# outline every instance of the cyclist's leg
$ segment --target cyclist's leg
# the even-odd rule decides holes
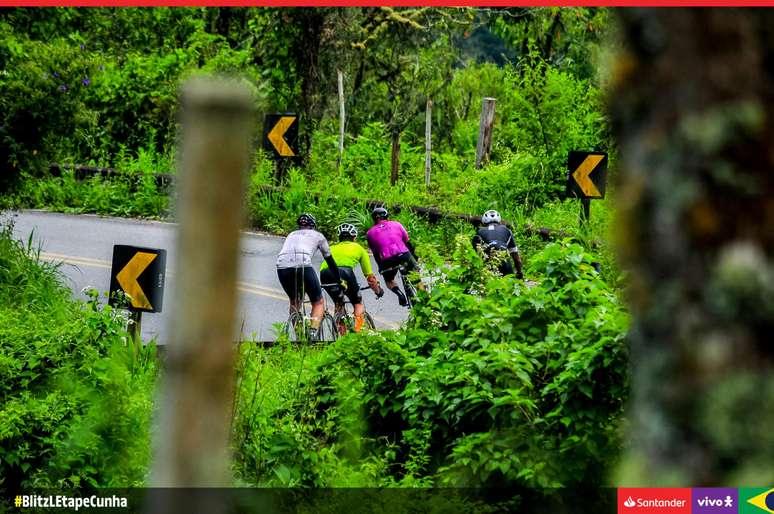
[[[499,265],[498,269],[499,273],[503,276],[512,275],[514,274],[513,264],[509,256],[503,256],[503,258]]]
[[[360,287],[353,269],[349,267],[340,267],[341,277],[346,283],[347,285],[345,293],[350,302],[353,306],[354,321],[354,331],[359,332],[364,323],[363,313],[364,309],[362,302],[362,297],[360,291]]]
[[[333,301],[334,305],[334,321],[340,335],[343,335],[347,330],[345,322],[347,316],[343,299],[344,293],[341,285],[336,283],[333,274],[328,267],[320,272],[320,279],[324,289]],[[341,273],[341,266],[339,270]]]
[[[415,288],[422,288],[421,280],[410,278],[410,274],[415,271],[418,271],[418,265],[411,253],[408,252],[400,255],[400,262],[404,270],[404,274],[403,278],[404,282],[404,288],[410,300],[415,294]]]
[[[385,281],[387,288],[394,292],[398,296],[399,304],[403,306],[407,305],[407,300],[397,283],[395,279],[398,272],[397,267],[401,262],[395,257],[391,257],[381,262],[380,271]]]
[[[298,268],[282,268],[277,270],[279,281],[289,300],[289,313],[298,312],[300,311],[302,299],[302,293],[300,277],[298,272]]]
[[[324,300],[322,294],[322,289],[316,272],[311,266],[303,267],[303,281],[304,287],[312,305],[312,309],[310,323],[312,330],[316,331],[319,327],[324,313]]]

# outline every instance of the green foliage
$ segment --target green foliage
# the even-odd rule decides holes
[[[0,486],[14,491],[29,487],[121,487],[141,485],[147,468],[152,391],[155,379],[154,346],[136,350],[126,343],[125,319],[108,306],[100,308],[95,301],[84,304],[73,302],[68,289],[60,284],[56,266],[38,261],[35,250],[11,239],[10,229],[5,227],[0,234],[0,475]]]
[[[154,176],[151,172],[124,173],[106,178],[96,175],[88,179],[80,181],[75,178],[74,171],[66,171],[59,177],[51,177],[38,179],[28,178],[24,188],[17,192],[12,198],[12,204],[18,207],[43,208],[66,212],[77,212],[96,213],[116,216],[157,218],[165,216],[169,208],[169,197],[159,193]]]
[[[532,288],[510,278],[497,278],[465,240],[459,239],[452,265],[434,282],[431,293],[421,292],[407,328],[398,331],[346,336],[324,350],[292,352],[287,348],[244,353],[239,398],[253,390],[252,400],[238,403],[235,436],[240,477],[250,483],[294,485],[506,486],[510,488],[538,488],[602,484],[604,473],[620,443],[616,429],[627,395],[627,354],[623,339],[629,320],[619,301],[590,265],[591,258],[579,245],[566,242],[549,245],[531,260],[528,273],[540,281]]]

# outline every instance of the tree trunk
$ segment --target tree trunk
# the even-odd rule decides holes
[[[433,103],[432,100],[427,100],[426,109],[425,145],[426,149],[425,168],[425,187],[429,189],[431,176],[431,159],[432,141],[431,137],[432,115],[432,107]]]
[[[674,484],[731,485],[753,484],[774,473],[774,227],[774,11],[730,9],[630,9],[618,11],[629,50],[618,57],[611,110],[620,153],[620,254],[630,270],[630,300],[635,320],[630,334],[633,389],[630,417],[633,448],[619,483],[658,485]]]
[[[475,168],[478,169],[489,161],[489,154],[491,147],[492,128],[495,116],[495,98],[483,98],[481,115],[475,162]]]
[[[400,150],[400,130],[394,129],[391,136],[392,149],[391,154],[391,177],[390,182],[392,186],[396,185],[398,178]]]
[[[345,131],[345,106],[343,84],[343,74],[341,70],[337,70],[338,86],[338,94],[340,119],[339,120],[340,124],[339,143],[338,150],[339,154],[337,164],[337,170],[340,169],[343,158],[344,141]]]

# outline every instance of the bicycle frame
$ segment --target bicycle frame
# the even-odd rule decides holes
[[[336,326],[339,330],[339,335],[343,335],[353,327],[354,313],[350,313],[346,306],[352,304],[344,293],[343,287],[339,284],[321,284],[326,293],[331,299],[334,304],[334,319]],[[335,300],[325,288],[326,287],[331,288],[335,287],[339,289],[343,300],[339,303]],[[368,324],[375,329],[375,324],[370,316],[364,306],[364,316]],[[360,292],[371,288],[370,286],[359,287]]]

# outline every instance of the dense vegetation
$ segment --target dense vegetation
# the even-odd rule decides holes
[[[609,149],[601,100],[598,47],[607,33],[607,11],[600,9],[359,9],[255,9],[103,9],[9,10],[0,21],[0,66],[4,71],[0,81],[0,158],[6,177],[20,183],[3,202],[9,205],[151,217],[168,216],[173,209],[165,192],[157,193],[147,175],[153,172],[174,172],[176,93],[181,79],[202,71],[238,72],[262,94],[262,109],[300,112],[302,161],[296,171],[279,170],[260,152],[256,153],[249,204],[251,226],[281,233],[291,228],[295,213],[310,209],[324,219],[326,229],[351,215],[363,217],[363,199],[438,207],[443,210],[477,214],[493,207],[519,226],[527,222],[577,232],[579,209],[575,201],[562,202],[567,152],[571,149]],[[481,100],[486,95],[498,99],[491,162],[479,171],[473,168]],[[76,181],[71,177],[49,178],[47,166],[52,162],[100,165],[141,174],[137,177]],[[344,72],[347,116],[345,151],[340,168],[337,164],[338,108],[336,94],[336,69]],[[433,99],[433,168],[430,188],[424,186],[424,111],[426,99]],[[603,238],[609,209],[606,202],[595,205],[593,237]],[[401,151],[397,184],[390,184],[391,146],[397,142]],[[448,250],[452,241],[429,227],[427,241],[440,238]],[[281,185],[290,192],[269,192],[260,186]],[[440,229],[440,233],[471,229],[461,225]]]
[[[263,351],[252,345],[243,346],[235,423],[236,467],[238,478],[250,484],[309,486],[452,486],[461,487],[500,486],[511,490],[603,485],[605,468],[619,449],[618,422],[627,394],[627,356],[623,339],[629,321],[620,302],[589,264],[591,260],[578,244],[558,243],[550,245],[532,259],[528,273],[541,279],[533,289],[493,274],[462,239],[454,255],[454,266],[413,311],[409,325],[403,330],[343,338],[324,350],[290,351],[282,346]]]
[[[566,153],[572,149],[611,150],[602,103],[598,48],[608,33],[604,9],[250,9],[9,9],[0,18],[0,147],[0,205],[129,216],[166,217],[174,211],[174,194],[157,186],[153,173],[174,173],[176,92],[182,79],[203,71],[238,72],[259,91],[264,111],[296,109],[301,117],[302,159],[292,169],[277,168],[261,151],[256,151],[247,200],[251,226],[278,233],[291,229],[297,213],[312,211],[327,235],[342,220],[368,227],[367,199],[477,214],[494,207],[520,229],[529,223],[569,232],[573,238],[549,244],[525,231],[516,235],[536,287],[494,276],[468,244],[472,225],[451,218],[435,225],[405,209],[397,215],[414,238],[427,269],[446,270],[399,331],[349,336],[323,349],[243,344],[238,368],[233,425],[234,473],[238,484],[296,486],[506,486],[518,491],[547,487],[600,485],[621,443],[617,431],[628,384],[624,338],[629,320],[618,298],[618,273],[604,242],[612,211],[607,200],[595,204],[587,230],[578,230],[578,202],[563,199]],[[52,268],[35,261],[34,252],[10,240],[7,230],[0,241],[0,406],[0,485],[138,485],[146,478],[155,362],[127,346],[123,323],[110,308],[73,302]],[[498,98],[491,159],[479,171],[473,168],[480,103],[484,95]],[[338,118],[335,81],[337,68],[345,72],[347,119],[345,153],[339,166],[337,151]],[[120,174],[79,180],[71,170],[52,178],[48,169],[51,162],[113,167]],[[433,99],[433,171],[429,189],[424,184],[424,105]],[[394,144],[401,149],[397,183],[391,184],[390,159]],[[603,273],[594,273],[591,261],[602,261]]]

